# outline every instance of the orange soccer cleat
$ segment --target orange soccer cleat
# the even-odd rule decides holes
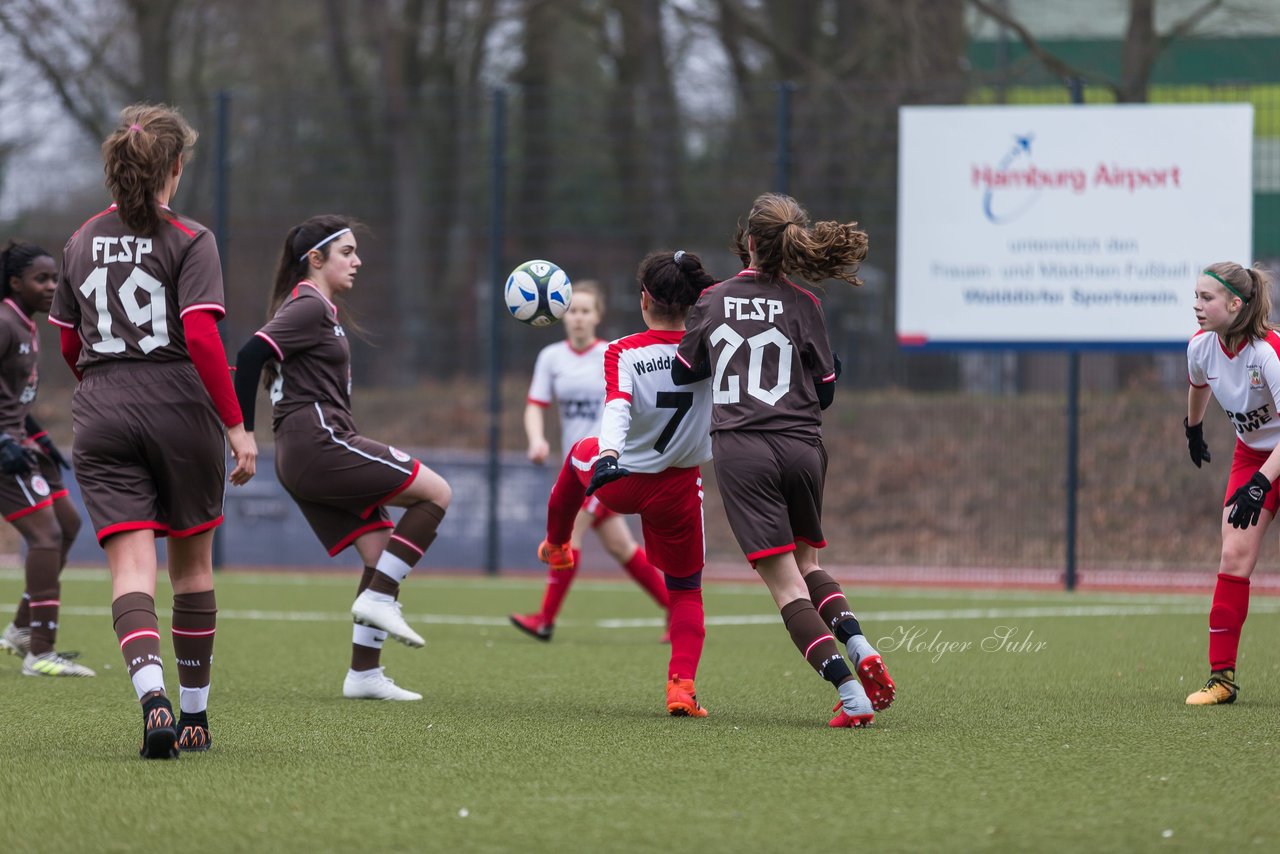
[[[538,548],[537,553],[538,559],[549,565],[550,569],[560,571],[571,569],[573,565],[573,558],[571,545],[567,543],[556,545],[544,540]]]
[[[1213,670],[1204,687],[1188,696],[1185,701],[1187,705],[1214,705],[1235,703],[1238,695],[1239,688],[1235,681],[1235,673],[1234,669]]]
[[[697,702],[694,680],[674,678],[667,682],[667,708],[670,716],[706,717],[709,713]]]

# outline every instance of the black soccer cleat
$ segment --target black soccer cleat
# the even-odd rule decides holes
[[[206,711],[195,713],[182,712],[177,725],[177,747],[183,752],[201,752],[209,750],[212,743]]]
[[[151,759],[175,759],[179,757],[176,726],[171,704],[166,696],[158,692],[150,695],[142,703],[144,726],[143,740],[139,753],[142,758]]]

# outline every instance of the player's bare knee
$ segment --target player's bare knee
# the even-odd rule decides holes
[[[428,500],[436,504],[443,510],[447,510],[451,502],[452,494],[452,490],[447,481],[437,476],[429,491]]]

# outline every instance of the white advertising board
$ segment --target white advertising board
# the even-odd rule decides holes
[[[897,332],[903,346],[1181,346],[1197,331],[1192,308],[1195,277],[1206,264],[1227,260],[1249,265],[1252,240],[1252,106],[1247,104],[990,107],[903,107],[900,112],[900,140]]]

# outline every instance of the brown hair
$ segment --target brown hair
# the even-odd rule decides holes
[[[1264,339],[1273,327],[1269,320],[1272,307],[1270,288],[1270,275],[1261,268],[1247,268],[1233,262],[1220,262],[1209,265],[1204,271],[1206,275],[1211,273],[1227,283],[1236,293],[1224,288],[1229,298],[1240,297],[1245,305],[1228,330],[1225,337],[1227,348],[1235,352],[1248,341]]]
[[[314,216],[291,228],[287,234],[280,257],[277,263],[267,310],[267,320],[272,318],[297,284],[308,277],[309,267],[308,257],[314,246],[344,229],[357,229],[360,224],[349,217],[333,214],[324,214]],[[278,365],[273,360],[264,367],[264,387],[270,389],[279,373]],[[333,243],[329,241],[314,249],[327,259]],[[359,328],[348,319],[345,325],[358,332]]]
[[[829,279],[838,279],[856,286],[863,283],[855,274],[868,249],[868,235],[857,228],[858,222],[821,221],[810,224],[808,213],[795,199],[785,195],[769,193],[757,197],[744,225],[740,220],[731,246],[745,264],[749,263],[748,237],[754,238],[755,269],[766,278],[775,280],[794,274],[814,285]]]
[[[702,265],[700,258],[695,254],[681,250],[676,252],[666,251],[652,252],[643,259],[638,268],[637,277],[642,289],[649,294],[652,306],[650,311],[657,316],[673,319],[683,318],[688,309],[696,303],[703,290],[718,282]]]
[[[120,115],[120,125],[101,145],[106,185],[118,207],[119,215],[126,226],[142,235],[153,235],[163,221],[171,220],[173,215],[161,207],[156,197],[165,186],[176,162],[188,160],[198,135],[176,109],[162,105],[135,104],[124,108]]]

